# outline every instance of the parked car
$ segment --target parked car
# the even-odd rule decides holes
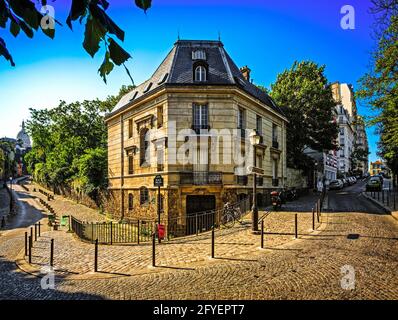
[[[343,188],[344,186],[343,181],[340,179],[335,179],[337,180],[332,180],[329,184],[329,190],[338,190]]]
[[[382,191],[382,182],[379,176],[374,176],[370,178],[366,185],[366,191]]]
[[[347,178],[342,178],[344,179],[341,179],[343,183],[344,188],[345,187],[349,185],[349,182]]]
[[[355,184],[355,182],[354,177],[349,177],[348,180],[349,180],[349,184],[351,185]]]
[[[384,178],[381,174],[379,174],[372,177],[378,177],[381,181],[382,186],[383,186]]]

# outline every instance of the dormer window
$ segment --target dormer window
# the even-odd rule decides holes
[[[206,68],[202,65],[200,65],[196,67],[194,73],[194,80],[199,82],[203,82],[207,80],[206,73]]]
[[[205,51],[201,50],[196,50],[192,52],[192,60],[206,60],[206,56]]]

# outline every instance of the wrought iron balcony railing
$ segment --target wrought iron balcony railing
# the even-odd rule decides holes
[[[279,144],[277,140],[273,140],[272,143],[272,147],[276,149],[279,149]]]
[[[198,171],[193,171],[191,172],[181,172],[180,175],[180,184],[205,185],[217,185],[222,184],[222,172],[218,172]]]

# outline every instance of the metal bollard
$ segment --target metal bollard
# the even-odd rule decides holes
[[[198,214],[196,213],[195,221],[196,229],[196,236],[198,236],[198,232],[199,234],[198,229]]]
[[[152,267],[155,267],[156,265],[156,254],[155,249],[156,251],[155,245],[156,247],[156,242],[155,231],[152,235]]]
[[[94,272],[97,272],[98,270],[98,239],[95,240],[95,245],[94,260]]]
[[[261,247],[263,250],[264,246],[264,220],[262,220],[261,223]]]
[[[39,221],[38,226],[38,235],[40,238],[41,234],[41,224]]]
[[[315,228],[315,212],[313,207],[312,209],[312,229],[314,232]]]
[[[34,224],[34,241],[37,241],[37,224]]]
[[[140,220],[138,220],[137,223],[137,244],[140,244]]]
[[[212,228],[211,239],[211,258],[214,258],[215,254],[215,235],[214,224]]]
[[[382,202],[384,205],[384,190],[382,190]]]
[[[54,263],[53,264],[54,260],[54,239],[51,239],[50,254],[50,266],[53,267]]]
[[[25,256],[29,255],[28,254],[28,234],[29,233],[25,232]]]
[[[299,238],[298,237],[298,227],[297,214],[295,214],[295,239]]]
[[[30,230],[30,236],[33,242],[33,227],[31,227]]]
[[[29,236],[29,250],[28,254],[29,254],[28,258],[28,262],[31,263],[32,263],[32,238],[33,237]]]

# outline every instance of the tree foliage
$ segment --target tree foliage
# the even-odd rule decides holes
[[[98,71],[103,80],[106,82],[106,76],[112,71],[115,64],[118,66],[123,65],[132,82],[133,81],[129,72],[124,63],[132,56],[120,46],[115,39],[116,38],[120,41],[124,41],[125,33],[109,16],[106,12],[110,3],[106,0],[72,0],[70,10],[66,22],[70,29],[74,28],[72,23],[78,20],[81,23],[85,21],[85,28],[83,46],[87,53],[94,57],[101,47],[102,44],[105,48],[104,60]],[[10,33],[16,38],[22,29],[27,37],[33,38],[35,32],[41,29],[44,34],[51,38],[55,37],[55,28],[50,26],[49,21],[55,26],[55,22],[61,27],[61,23],[56,20],[49,14],[43,14],[40,7],[46,8],[47,0],[40,0],[41,6],[36,7],[35,2],[28,0],[0,0],[0,27],[5,29],[8,24]],[[10,62],[11,66],[15,66],[13,59],[7,48],[4,39],[0,38],[0,55]],[[151,0],[136,0],[135,5],[145,11],[151,7]]]
[[[359,81],[360,89],[357,95],[364,100],[371,108],[377,112],[377,115],[368,122],[372,125],[376,125],[376,131],[380,136],[380,140],[378,144],[379,149],[378,154],[387,161],[388,165],[395,174],[398,174],[398,2],[390,0],[373,0],[374,6],[372,10],[377,16],[375,28],[377,37],[377,47],[372,54],[371,61],[371,65],[368,71]]]
[[[318,151],[331,150],[336,147],[334,143],[337,136],[337,126],[333,118],[333,110],[335,106],[331,90],[328,85],[328,81],[324,73],[325,66],[319,66],[315,63],[310,61],[295,62],[291,68],[278,75],[276,82],[272,84],[270,94],[277,104],[283,107],[286,115],[289,121],[287,128],[287,157],[288,165],[295,168],[307,168],[310,160],[304,153],[305,148],[309,147]]]
[[[107,186],[107,132],[104,120],[105,113],[111,111],[119,97],[132,88],[123,86],[118,96],[110,96],[104,101],[99,100],[76,102],[68,104],[62,100],[57,107],[50,109],[30,109],[31,116],[27,123],[27,129],[33,140],[32,150],[24,156],[28,170],[38,182],[52,187],[67,186],[91,196]]]

